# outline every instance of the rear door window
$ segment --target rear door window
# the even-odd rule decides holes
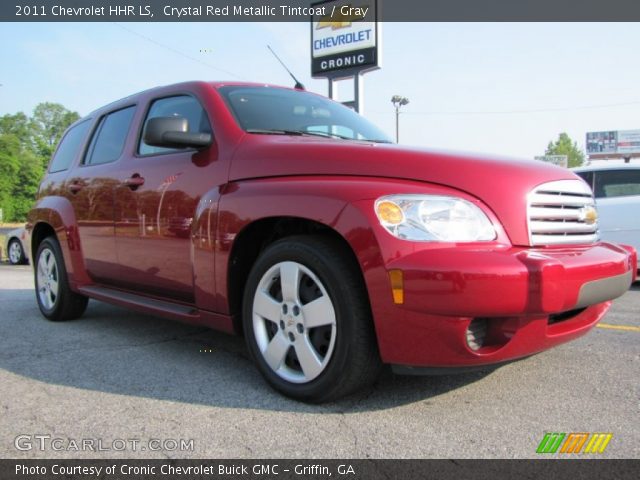
[[[69,129],[60,143],[49,167],[49,172],[52,173],[63,171],[68,169],[77,155],[79,150],[84,143],[91,121],[85,120]]]
[[[595,176],[594,187],[594,191],[596,198],[610,198],[627,196],[640,195],[640,169],[621,169],[619,170],[606,170],[593,172]]]
[[[113,162],[121,156],[124,146],[131,124],[135,110],[134,105],[111,113],[104,116],[101,120],[95,132],[85,158],[85,165],[95,165]]]
[[[145,124],[149,119],[159,117],[170,117],[174,116],[186,118],[188,122],[188,131],[192,133],[213,133],[206,112],[198,100],[193,97],[186,95],[182,95],[159,99],[154,101],[145,120]],[[176,151],[175,149],[151,146],[145,143],[142,137],[139,143],[138,153],[141,155],[151,155]]]

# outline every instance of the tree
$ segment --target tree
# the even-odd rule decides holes
[[[15,217],[13,192],[14,190],[13,186],[20,169],[19,150],[20,152],[20,142],[15,134],[0,134],[0,207],[3,211],[3,220],[13,221]]]
[[[0,135],[7,134],[15,135],[23,146],[28,146],[32,139],[32,131],[31,120],[22,112],[13,115],[9,114],[0,117]]]
[[[545,155],[568,155],[568,167],[576,167],[581,165],[584,161],[584,153],[578,146],[576,142],[571,140],[567,133],[562,132],[555,142],[550,141],[545,152]]]
[[[19,168],[13,187],[13,215],[15,220],[25,220],[35,200],[40,182],[43,176],[44,170],[42,159],[33,152],[29,150],[25,150],[20,153]]]
[[[61,105],[53,103],[42,103],[35,107],[32,118],[20,112],[13,115],[7,114],[0,117],[0,207],[3,211],[3,219],[7,221],[23,221],[35,200],[38,187],[50,158],[67,127],[79,118],[78,113],[70,111]]]
[[[60,104],[56,103],[45,102],[37,105],[34,110],[32,118],[32,132],[38,153],[48,161],[61,137],[67,127],[80,118],[77,112],[70,111]]]

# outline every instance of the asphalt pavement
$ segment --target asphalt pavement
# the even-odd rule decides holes
[[[133,312],[94,301],[80,320],[58,324],[42,319],[35,302],[31,267],[0,265],[0,412],[0,458],[485,458],[533,458],[545,432],[606,432],[614,434],[602,458],[640,458],[640,285],[636,285],[615,304],[600,326],[579,340],[492,371],[454,376],[404,377],[385,372],[372,389],[335,403],[315,407],[286,399],[267,387],[249,360],[242,339]]]

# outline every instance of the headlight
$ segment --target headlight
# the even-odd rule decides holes
[[[390,195],[379,198],[375,203],[375,211],[382,226],[393,235],[398,238],[411,241],[439,242],[463,242],[490,241],[496,239],[496,232],[491,222],[483,211],[471,202],[457,197],[433,195]]]

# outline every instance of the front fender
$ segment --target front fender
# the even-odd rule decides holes
[[[241,233],[255,222],[276,217],[286,217],[309,220],[325,226],[333,230],[347,242],[356,257],[366,284],[372,309],[376,332],[386,331],[392,319],[388,317],[394,306],[379,239],[384,243],[388,234],[382,231],[378,223],[371,218],[373,201],[380,196],[392,193],[424,192],[426,187],[424,183],[362,177],[323,177],[311,176],[304,177],[275,178],[243,181],[230,184],[221,197],[219,207],[215,270],[219,307],[224,313],[232,313],[228,297],[230,263],[235,242]],[[386,346],[380,343],[382,357]]]
[[[227,185],[220,199],[217,220],[217,228],[214,236],[215,264],[215,283],[217,294],[217,309],[223,313],[233,313],[229,298],[229,273],[236,241],[249,227],[260,221],[284,217],[310,220],[331,228],[337,224],[340,214],[347,204],[346,200],[335,193],[326,181],[303,178],[273,178],[238,182]]]
[[[432,244],[400,241],[388,233],[378,222],[373,206],[375,199],[388,194],[454,194],[478,203],[478,199],[444,186],[412,181],[370,177],[330,176],[309,176],[304,177],[270,178],[232,183],[220,199],[218,232],[216,236],[216,289],[219,295],[219,306],[226,313],[231,313],[227,295],[229,291],[228,276],[234,243],[237,237],[255,222],[274,217],[289,217],[309,220],[323,225],[336,232],[348,243],[359,264],[367,289],[382,359],[390,358],[390,354],[397,349],[397,345],[385,339],[397,337],[393,333],[402,321],[403,311],[394,304],[387,270],[394,259],[422,249],[445,248],[448,244]],[[485,211],[498,228],[498,244],[508,244],[508,238],[493,213],[484,206]]]

